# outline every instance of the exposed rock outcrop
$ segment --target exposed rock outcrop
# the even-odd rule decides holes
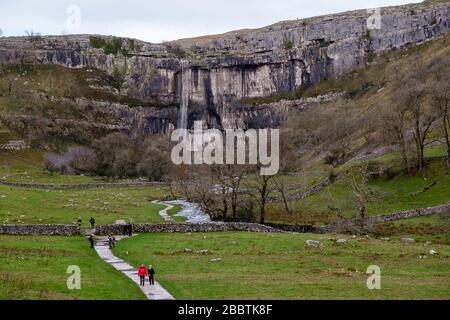
[[[301,20],[283,22],[256,30],[229,33],[224,35],[182,40],[168,44],[151,44],[135,40],[123,39],[123,46],[127,47],[126,53],[105,54],[103,49],[93,47],[89,36],[27,37],[0,38],[0,63],[25,63],[56,64],[71,68],[96,67],[112,75],[116,69],[126,70],[122,93],[144,101],[157,101],[175,103],[179,101],[181,89],[181,57],[189,61],[189,94],[190,106],[189,124],[198,119],[203,119],[212,127],[250,127],[254,125],[249,121],[256,113],[276,125],[281,112],[272,113],[270,108],[260,108],[245,110],[237,102],[244,98],[261,97],[279,92],[290,91],[300,87],[318,83],[323,79],[339,76],[351,70],[365,65],[372,55],[420,43],[446,34],[449,28],[450,2],[434,3],[425,2],[421,4],[387,8],[382,9],[381,29],[369,30],[366,23],[370,13],[364,10]],[[172,110],[170,115],[162,115],[155,110],[142,111],[145,115],[137,113],[137,121],[147,122],[138,125],[150,127],[149,131],[170,131],[176,124]],[[173,46],[180,46],[180,50],[173,50]]]

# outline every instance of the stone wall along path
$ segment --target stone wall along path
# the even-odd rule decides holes
[[[125,261],[113,255],[112,251],[109,248],[108,241],[108,237],[99,237],[96,243],[95,249],[99,256],[105,261],[113,266],[117,270],[124,274],[139,286],[145,295],[149,300],[174,300],[174,297],[167,291],[156,281],[154,285],[150,286],[148,283],[148,278],[146,279],[146,283],[144,287],[140,286],[140,280],[137,274],[137,270],[132,266]],[[125,237],[122,236],[115,236],[117,241],[119,241]]]

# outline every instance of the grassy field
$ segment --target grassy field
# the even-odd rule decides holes
[[[22,299],[45,300],[62,299],[66,300],[79,299],[100,300],[104,299],[121,300],[127,299],[138,300],[145,298],[139,288],[126,277],[98,257],[95,251],[89,247],[88,241],[81,237],[47,237],[13,236],[0,235],[0,299]],[[69,276],[66,271],[69,265],[76,265],[80,267],[81,273],[81,290],[69,290],[65,284]]]
[[[329,239],[331,235],[287,234],[262,234],[239,232],[228,233],[188,234],[146,234],[122,241],[114,250],[116,255],[128,261],[135,266],[143,263],[156,265],[157,279],[178,299],[446,299],[450,298],[450,245],[434,245],[425,248],[423,243],[404,244],[397,238],[393,238],[389,241],[361,238],[348,238],[349,242],[344,245],[338,245]],[[369,265],[378,265],[382,271],[381,290],[371,291],[365,286],[368,277],[365,273]],[[317,239],[323,242],[321,248],[307,248],[304,244],[306,239]],[[427,254],[431,248],[440,252],[436,257]],[[205,255],[196,252],[207,248],[211,254]],[[221,262],[211,262],[211,258],[221,258]],[[428,255],[426,259],[419,259],[419,255]],[[193,252],[185,252],[186,248],[190,248]]]
[[[370,228],[369,231],[372,235],[380,237],[387,237],[405,235],[411,236],[417,240],[424,242],[427,241],[433,241],[433,243],[438,243],[448,245],[450,245],[450,215],[430,215],[432,216],[419,217],[378,224]]]
[[[47,184],[73,184],[118,183],[129,183],[131,180],[123,180],[119,179],[113,180],[102,177],[94,176],[72,175],[64,175],[56,173],[50,174],[43,169],[43,161],[44,153],[31,149],[16,151],[12,152],[8,151],[0,150],[0,180],[4,180],[9,182]]]
[[[103,224],[112,223],[120,219],[127,220],[132,219],[136,223],[160,223],[164,222],[163,218],[159,215],[159,211],[165,208],[165,206],[151,203],[152,200],[162,198],[165,193],[162,189],[156,187],[136,188],[126,188],[71,190],[55,190],[25,189],[0,186],[0,223],[9,223],[14,224],[19,223],[75,223],[80,216],[87,228],[90,217],[94,217],[97,223]],[[176,213],[179,207],[172,209],[172,214]],[[177,221],[183,221],[182,217]]]

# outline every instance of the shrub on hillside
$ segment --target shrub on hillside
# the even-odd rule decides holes
[[[131,174],[135,172],[135,164],[137,160],[134,143],[125,133],[113,133],[94,141],[93,146],[99,159],[99,174],[113,177],[118,176],[123,177]]]
[[[52,153],[47,155],[44,164],[44,168],[51,173],[72,174],[87,174],[94,173],[97,169],[98,164],[97,157],[94,151],[91,149],[83,147],[75,147],[70,149],[62,155]]]

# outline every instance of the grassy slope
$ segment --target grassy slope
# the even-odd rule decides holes
[[[329,235],[289,234],[263,234],[231,232],[227,233],[192,234],[147,234],[123,241],[115,249],[115,254],[127,260],[135,266],[141,263],[151,263],[156,266],[157,278],[177,299],[388,299],[447,299],[450,295],[450,263],[449,259],[450,249],[449,245],[432,245],[441,254],[421,260],[417,259],[420,254],[427,254],[430,248],[426,248],[421,244],[406,245],[397,240],[387,241],[349,238],[348,245],[339,246],[328,240]],[[368,276],[364,273],[369,265],[377,265],[381,267],[382,277],[382,291],[371,291],[366,288],[366,281]],[[320,239],[324,242],[322,248],[306,248],[303,243],[308,239]],[[196,251],[207,248],[211,251],[210,255],[197,254]],[[221,258],[222,262],[210,262],[210,258]],[[184,253],[185,248],[193,249],[193,253]]]
[[[393,178],[383,177],[371,180],[369,184],[372,198],[367,207],[367,215],[376,215],[392,213],[400,211],[433,206],[448,203],[450,199],[450,170],[446,169],[445,160],[442,156],[440,148],[431,148],[427,151],[428,167],[423,175],[425,179],[420,174],[410,175],[399,174]],[[307,221],[326,222],[335,217],[335,213],[328,207],[339,208],[343,215],[350,218],[354,216],[356,211],[355,202],[351,200],[353,198],[351,186],[344,180],[340,179],[334,184],[318,193],[300,201],[296,201],[289,203],[295,212],[293,216],[284,214],[282,208],[282,204],[273,204],[269,206],[269,219],[275,221],[289,222],[296,221]],[[387,154],[375,159],[377,162],[387,164],[392,162],[395,156]],[[429,186],[438,179],[439,183],[427,191],[422,193],[423,189]]]
[[[0,235],[0,299],[37,299],[42,300],[65,299],[73,299],[118,300],[131,299],[136,300],[145,298],[139,288],[122,274],[100,259],[84,238],[56,237],[42,237],[8,236]],[[81,270],[81,290],[69,290],[66,285],[67,277],[66,270],[69,265],[78,265]]]
[[[75,223],[80,216],[87,226],[89,218],[94,216],[98,224],[113,223],[119,219],[133,219],[135,223],[160,223],[164,221],[159,214],[159,210],[164,209],[163,205],[151,204],[150,200],[162,197],[164,193],[160,188],[142,188],[70,190],[61,191],[55,190],[30,190],[0,186],[0,223]]]
[[[58,184],[76,184],[115,183],[126,183],[131,181],[118,179],[114,180],[103,177],[95,176],[90,176],[74,175],[50,174],[43,169],[43,159],[44,155],[42,152],[31,149],[25,149],[27,150],[15,151],[10,151],[0,150],[0,179],[11,182],[27,183]]]

